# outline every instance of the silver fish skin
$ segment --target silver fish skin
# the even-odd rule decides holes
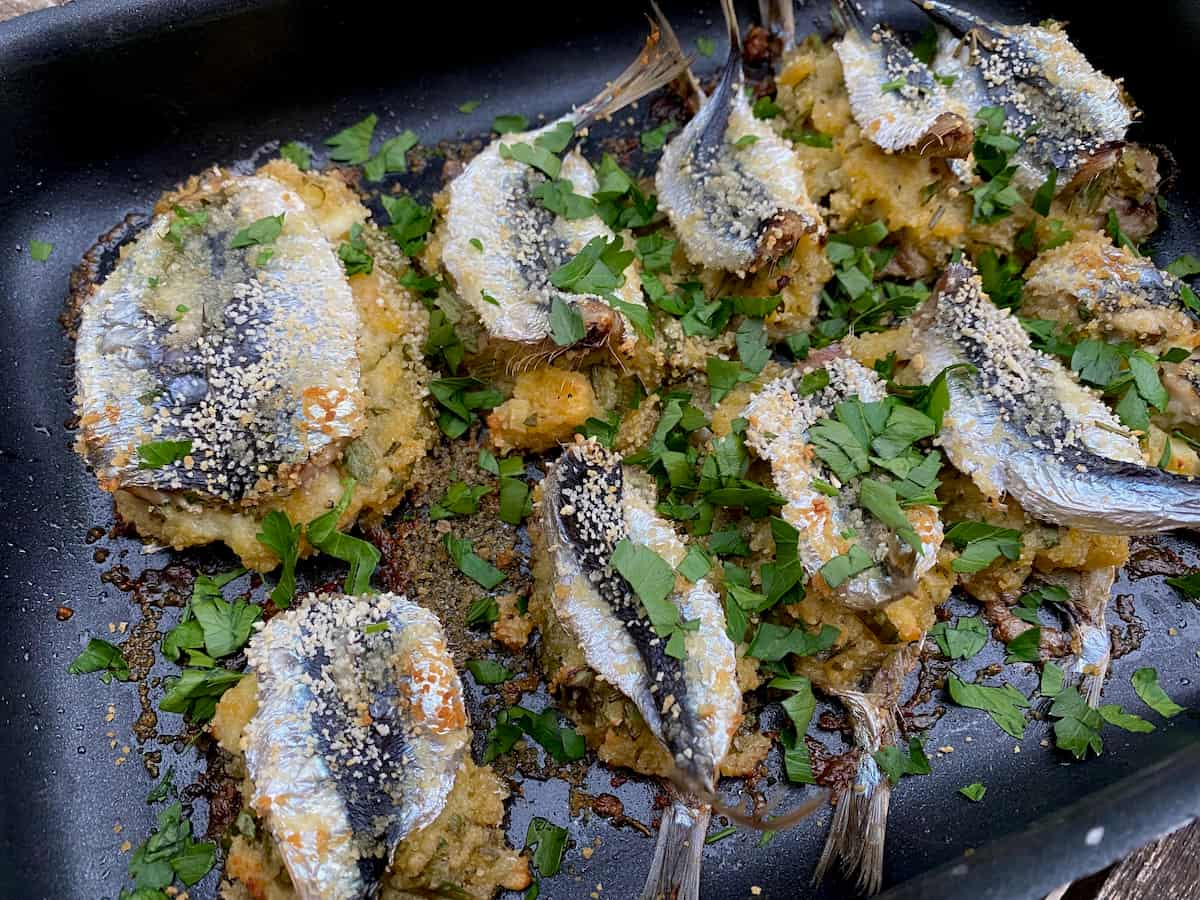
[[[739,30],[730,0],[723,0],[722,5],[729,28],[730,50],[714,93],[705,99],[695,117],[666,145],[655,178],[659,204],[666,212],[690,262],[744,276],[786,255],[804,234],[826,234],[819,210],[809,197],[802,167],[788,142],[775,133],[768,124],[754,117],[744,89]]]
[[[934,566],[944,531],[935,507],[920,505],[907,510],[910,521],[921,540],[923,553],[917,554],[884,525],[858,505],[855,485],[840,485],[835,475],[813,453],[807,433],[816,423],[834,415],[837,404],[854,397],[868,404],[886,399],[886,386],[877,374],[833,349],[765,386],[750,402],[745,411],[747,444],[759,457],[769,461],[776,490],[787,500],[780,515],[799,532],[798,557],[810,579],[832,558],[846,552],[850,542],[840,536],[851,528],[859,534],[854,541],[876,560],[876,565],[833,588],[834,595],[845,605],[860,610],[872,609],[912,592],[922,576]],[[823,367],[829,375],[829,385],[807,396],[800,396],[797,389],[803,375]],[[842,488],[837,496],[827,496],[813,485],[817,479]]]
[[[1134,534],[1200,526],[1200,482],[1145,466],[1137,438],[1124,428],[1096,393],[1081,385],[1058,361],[1032,348],[1029,337],[1014,315],[991,304],[975,271],[968,262],[949,265],[929,298],[913,315],[914,353],[910,366],[922,383],[930,384],[948,366],[968,363],[975,371],[959,369],[947,375],[950,402],[938,440],[953,465],[971,478],[986,496],[998,501],[1010,494],[1032,517],[1099,533]]]
[[[712,810],[704,798],[714,796],[717,772],[742,717],[734,645],[727,635],[720,597],[705,578],[670,595],[684,621],[697,621],[697,629],[685,632],[685,660],[679,660],[665,653],[665,642],[655,633],[637,596],[609,561],[621,538],[649,547],[675,569],[688,550],[671,525],[655,513],[655,487],[644,473],[623,467],[620,456],[606,450],[593,440],[580,438],[566,449],[544,478],[540,511],[543,537],[554,563],[555,583],[550,593],[557,618],[579,643],[589,666],[634,702],[650,730],[669,749],[681,778],[671,810],[663,816],[653,861],[640,897],[644,900],[698,900],[704,836]]]
[[[269,177],[228,176],[200,198],[207,221],[201,228],[183,228],[181,247],[166,239],[175,213],[159,215],[126,250],[114,270],[83,306],[76,347],[76,407],[82,427],[78,446],[106,490],[127,489],[153,499],[165,494],[190,491],[211,502],[251,504],[292,482],[306,464],[330,457],[365,425],[356,341],[362,325],[346,277],[335,251],[294,191]],[[259,246],[232,249],[235,233],[260,218],[279,215],[286,217],[269,259],[258,265]],[[157,468],[140,468],[139,446],[156,441],[191,441],[187,457]]]
[[[254,786],[252,807],[267,822],[301,900],[364,900],[375,897],[399,840],[432,822],[443,808],[470,737],[461,686],[437,617],[403,597],[387,593],[357,597],[309,594],[298,606],[274,617],[251,642],[246,655],[258,678],[258,710],[244,732],[246,765]]]
[[[456,292],[475,310],[487,331],[497,339],[529,344],[544,341],[551,335],[551,309],[555,299],[579,308],[587,332],[581,343],[588,347],[612,343],[623,353],[633,348],[637,338],[626,318],[608,305],[600,295],[581,295],[560,290],[550,283],[550,274],[573,258],[590,240],[599,237],[611,242],[614,232],[597,216],[568,220],[549,211],[532,193],[549,179],[535,168],[501,154],[501,148],[521,143],[533,145],[537,138],[565,122],[576,128],[609,115],[673,79],[687,64],[677,43],[665,40],[656,26],[638,58],[610,85],[590,101],[542,128],[503,136],[491,142],[450,185],[441,262],[453,280]],[[589,198],[599,187],[595,172],[576,148],[563,159],[559,179],[570,181],[573,192]],[[622,302],[644,306],[636,263],[626,268],[624,282],[612,292]]]
[[[881,887],[884,850],[892,784],[873,758],[874,754],[897,743],[900,732],[895,710],[905,679],[915,666],[922,642],[916,641],[891,654],[863,690],[842,690],[834,693],[849,714],[858,761],[855,781],[838,799],[826,842],[814,873],[814,883],[821,881],[832,864],[837,863],[847,878],[854,878],[860,891],[868,895],[877,893]]]
[[[909,152],[931,157],[961,158],[969,155],[973,142],[973,129],[968,122],[971,112],[935,78],[935,73],[915,55],[890,27],[879,23],[869,26],[855,0],[834,0],[831,9],[842,36],[833,46],[841,62],[853,116],[867,138],[887,152]],[[884,84],[898,84],[898,89],[883,89]]]
[[[1059,191],[1070,183],[1091,160],[1123,142],[1135,114],[1124,98],[1119,84],[1094,68],[1058,25],[1008,25],[990,22],[938,0],[912,0],[919,8],[941,25],[937,67],[943,75],[956,77],[949,93],[966,105],[973,115],[986,106],[1005,108],[1005,131],[1024,142],[1012,158],[1018,169],[1014,182],[1026,188],[1039,186],[1051,169],[1057,170]]]
[[[1155,354],[1172,346],[1193,350],[1200,344],[1200,317],[1181,300],[1185,284],[1175,276],[1158,268],[1150,258],[1138,256],[1125,247],[1117,247],[1100,235],[1079,236],[1061,246],[1039,254],[1026,270],[1021,312],[1029,315],[1062,321],[1065,316],[1075,332],[1091,337],[1132,341]]]
[[[685,660],[666,655],[665,642],[656,634],[638,597],[609,561],[616,544],[623,539],[649,547],[674,568],[682,561],[688,549],[669,523],[655,513],[655,489],[643,473],[623,466],[619,455],[604,449],[591,438],[567,446],[544,480],[540,513],[544,538],[554,563],[556,583],[550,593],[557,617],[579,643],[590,666],[634,702],[652,732],[664,743],[686,780],[700,792],[713,793],[716,771],[741,720],[741,695],[737,684],[735,647],[726,634],[724,614],[718,594],[705,578],[670,595],[684,621],[698,620],[697,630],[685,631]]]

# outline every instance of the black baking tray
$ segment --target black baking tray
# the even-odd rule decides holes
[[[372,111],[380,114],[379,136],[412,127],[426,143],[484,133],[496,113],[557,114],[587,97],[624,65],[644,36],[643,6],[631,3],[365,4],[214,0],[81,0],[0,24],[0,300],[0,348],[0,602],[6,635],[0,655],[0,756],[9,766],[0,818],[0,895],[15,897],[113,898],[126,882],[123,840],[138,844],[150,830],[155,810],[143,800],[151,783],[138,752],[160,750],[182,786],[196,774],[194,750],[132,740],[138,687],[66,675],[65,667],[89,635],[108,636],[109,624],[139,619],[126,594],[99,576],[117,560],[135,576],[167,567],[171,554],[144,554],[137,539],[88,531],[112,526],[112,504],[71,451],[71,344],[60,322],[72,269],[99,237],[130,213],[145,214],[162,191],[210,164],[233,165],[270,157],[279,141],[299,139],[313,143]],[[979,712],[950,706],[928,735],[927,750],[952,745],[956,751],[935,757],[933,777],[905,779],[893,795],[884,883],[894,897],[1039,897],[1072,878],[1095,870],[1200,813],[1200,721],[1189,712],[1166,722],[1139,705],[1128,681],[1134,668],[1154,664],[1166,689],[1182,704],[1197,706],[1200,610],[1163,583],[1163,572],[1200,563],[1200,548],[1189,536],[1168,536],[1135,545],[1146,561],[1121,576],[1113,595],[1130,595],[1144,636],[1138,649],[1116,661],[1104,696],[1158,723],[1153,735],[1131,735],[1107,728],[1102,757],[1074,764],[1040,742],[1050,737],[1048,724],[1033,722],[1019,748]],[[1197,145],[1181,76],[1200,49],[1200,4],[1147,0],[1115,16],[1090,3],[977,3],[972,8],[1007,20],[1067,19],[1076,42],[1106,71],[1123,75],[1145,113],[1136,139],[1170,145],[1179,173],[1167,195],[1170,211],[1150,247],[1161,261],[1200,247]],[[810,893],[808,881],[828,823],[828,810],[761,847],[757,835],[741,834],[707,848],[702,897],[742,897],[758,886],[765,897],[853,895],[836,877]],[[542,884],[544,898],[634,897],[651,856],[654,840],[586,815],[569,822],[575,846],[603,838],[590,861],[570,851],[562,874]],[[567,784],[526,777],[508,815],[509,835],[519,847],[532,814],[567,822]],[[717,54],[696,64],[701,73],[714,69],[725,48],[717,3],[663,3],[686,45],[701,33],[717,40]],[[654,788],[636,778],[612,788],[612,773],[596,765],[585,787],[619,794],[629,815],[649,822]],[[798,9],[799,31],[829,31],[828,9],[819,1]],[[976,780],[989,786],[984,803],[967,803],[955,790]],[[1005,675],[1029,695],[1037,675],[1019,664]],[[29,259],[31,237],[56,245],[45,264]],[[215,895],[216,873],[191,891],[193,898]],[[997,657],[982,656],[956,666],[966,676]],[[455,110],[474,97],[485,102],[470,115]],[[207,809],[200,798],[194,806],[199,830]],[[60,605],[76,610],[65,623],[55,616]],[[179,730],[165,714],[159,731]],[[898,15],[914,13],[896,0]]]

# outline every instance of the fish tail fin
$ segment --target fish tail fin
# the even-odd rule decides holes
[[[651,31],[642,49],[634,61],[598,94],[575,111],[574,119],[577,126],[593,120],[609,116],[669,82],[689,66],[690,61],[671,31],[669,40],[665,35],[670,27],[663,28],[665,19],[656,7],[659,23],[651,22]]]
[[[984,22],[972,14],[949,4],[935,0],[911,0],[915,5],[936,22],[944,26],[954,33],[960,36],[977,27],[984,26]]]
[[[865,35],[867,30],[863,12],[856,4],[855,0],[831,0],[830,11],[833,24],[838,32],[845,34],[853,30]]]
[[[794,46],[796,26],[795,21],[794,0],[759,0],[759,12],[761,21],[768,31],[782,38],[784,52],[788,51]]]
[[[706,804],[691,805],[683,799],[675,797],[669,810],[664,812],[658,834],[654,857],[639,900],[698,900],[705,836],[712,809]]]
[[[663,34],[664,41],[670,44],[679,56],[687,57],[669,21],[662,12],[656,1],[651,0],[651,5]],[[706,96],[697,78],[691,68],[689,57],[684,73],[693,92],[700,98],[702,104]]]
[[[1101,609],[1101,617],[1099,623],[1080,624],[1076,626],[1076,631],[1081,647],[1077,665],[1081,674],[1080,689],[1088,705],[1093,708],[1098,708],[1104,683],[1111,659],[1111,645]]]
[[[880,696],[853,691],[844,691],[837,694],[850,714],[855,740],[861,754],[855,783],[841,794],[833,822],[814,875],[814,882],[820,881],[834,860],[839,861],[841,870],[849,877],[855,877],[860,890],[867,894],[877,893],[882,883],[882,867],[891,789],[890,781],[880,770],[873,756],[883,745],[894,740],[897,728],[892,712],[880,703]]]
[[[721,0],[722,10],[726,25],[730,44],[730,55],[733,56],[740,53],[742,44],[739,25],[733,0]]]
[[[859,890],[868,895],[878,893],[882,883],[882,871],[887,819],[890,803],[891,785],[879,770],[872,756],[864,751],[855,784],[842,793],[823,849],[813,877],[814,884],[822,880],[835,859],[847,877],[855,877]]]

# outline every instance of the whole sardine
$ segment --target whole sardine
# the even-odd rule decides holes
[[[913,591],[921,577],[934,565],[942,539],[942,526],[936,508],[922,503],[904,510],[923,547],[919,554],[900,539],[894,531],[870,515],[859,505],[857,484],[842,484],[814,453],[809,433],[818,422],[835,417],[839,403],[851,399],[874,404],[886,400],[886,388],[879,376],[834,349],[813,358],[801,368],[766,385],[751,401],[745,410],[747,445],[769,462],[776,491],[788,501],[780,514],[799,531],[798,557],[810,579],[832,558],[846,553],[853,543],[867,552],[875,564],[833,588],[839,601],[855,609],[873,609]],[[803,375],[823,368],[828,375],[828,384],[804,396],[799,393]]]
[[[728,26],[730,49],[716,87],[687,126],[666,145],[655,177],[660,205],[666,211],[691,263],[745,275],[786,255],[806,232],[823,235],[825,230],[819,211],[808,195],[803,170],[792,148],[764,122],[755,118],[745,94],[739,29],[730,0],[723,0],[722,7]]]
[[[1142,348],[1157,353],[1176,346],[1193,351],[1200,343],[1200,317],[1181,300],[1186,286],[1178,277],[1158,268],[1151,259],[1136,255],[1126,247],[1116,247],[1105,236],[1091,232],[1038,255],[1026,270],[1021,312],[1025,315],[1064,322],[1080,337],[1134,341]]]
[[[880,23],[869,28],[855,0],[834,0],[832,7],[835,23],[843,35],[833,46],[840,58],[853,116],[867,138],[887,152],[912,152],[922,156],[960,158],[967,156],[973,145],[973,130],[966,117],[970,114],[891,28]]]
[[[642,897],[695,898],[699,883],[700,858],[709,811],[704,799],[714,795],[717,769],[741,720],[741,696],[736,677],[736,657],[732,641],[727,637],[720,597],[705,578],[689,585],[680,576],[670,597],[682,621],[694,624],[683,632],[683,660],[667,652],[667,642],[656,632],[641,601],[610,561],[620,540],[650,548],[675,569],[688,551],[670,524],[655,514],[654,488],[641,473],[623,467],[620,457],[591,440],[578,439],[546,473],[540,509],[542,539],[554,565],[555,583],[550,593],[557,618],[581,646],[589,666],[634,702],[651,732],[667,747],[680,774],[680,788],[699,797],[679,799],[663,819],[656,856]]]
[[[460,296],[469,303],[493,338],[529,344],[542,341],[551,335],[551,313],[555,300],[579,309],[585,328],[583,347],[611,346],[628,350],[636,340],[634,332],[602,296],[568,292],[552,285],[550,275],[573,258],[593,238],[614,239],[613,231],[595,214],[569,219],[551,212],[533,193],[550,182],[544,173],[510,155],[512,145],[536,146],[538,139],[567,124],[573,129],[612,114],[671,80],[687,65],[676,42],[663,40],[660,28],[654,27],[639,57],[602,92],[574,111],[539,129],[500,137],[487,146],[450,185],[442,262]],[[557,180],[569,181],[572,193],[587,199],[600,187],[592,168],[576,149],[563,158]],[[622,302],[644,306],[637,269],[631,266],[613,293]]]
[[[77,412],[80,418],[79,446],[106,490],[126,489],[152,500],[181,491],[217,503],[249,504],[298,485],[306,466],[330,457],[365,425],[356,343],[362,325],[337,254],[297,195],[271,177],[217,177],[192,208],[157,216],[125,252],[112,273],[83,306],[76,349]],[[282,216],[282,228],[266,255],[262,245],[235,247],[237,233],[261,218]]]
[[[945,28],[940,35],[937,66],[943,75],[956,79],[948,91],[974,115],[984,107],[1002,107],[1006,113],[1005,131],[1023,143],[1012,158],[1018,169],[1016,180],[1028,188],[1038,186],[1052,169],[1057,171],[1059,189],[1071,183],[1093,158],[1107,154],[1114,163],[1116,156],[1107,152],[1123,141],[1134,116],[1119,84],[1095,69],[1056,23],[1011,26],[987,21],[938,0],[912,1]],[[1089,178],[1095,175],[1094,167],[1088,167]]]
[[[305,900],[360,900],[375,897],[399,840],[437,818],[451,790],[469,735],[460,682],[435,615],[393,593],[355,597],[322,594],[307,596],[299,606],[274,617],[251,642],[246,655],[258,678],[258,710],[244,731],[246,765],[254,786],[253,809],[267,823],[299,896]]]
[[[1200,526],[1200,482],[1145,466],[1137,439],[1125,429],[1099,397],[1081,384],[1056,360],[1033,349],[1029,337],[1014,315],[993,305],[984,292],[981,280],[968,262],[950,263],[929,297],[913,316],[914,350],[911,366],[922,382],[929,384],[947,367],[969,364],[946,374],[950,400],[938,440],[954,466],[970,477],[987,497],[997,500],[1011,494],[1029,514],[1045,521],[1103,533],[1132,534]]]

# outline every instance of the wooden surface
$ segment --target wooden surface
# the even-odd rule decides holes
[[[1101,872],[1055,891],[1046,900],[1200,900],[1200,819],[1189,825],[1141,848],[1122,861]]]

